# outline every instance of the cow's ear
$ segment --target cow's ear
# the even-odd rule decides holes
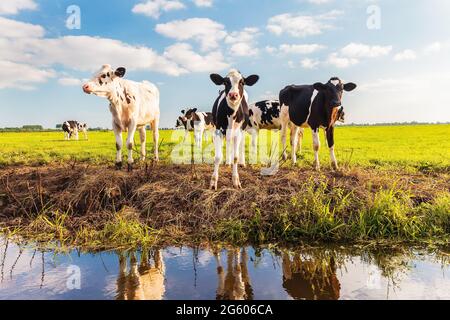
[[[181,113],[184,115],[185,114],[185,110],[181,110]]]
[[[224,84],[224,78],[221,76],[217,74],[212,74],[211,73],[210,78],[214,84],[218,85],[219,86]]]
[[[357,85],[353,83],[346,83],[344,86],[344,90],[348,92],[352,91],[357,88]]]
[[[191,112],[196,113],[198,109],[196,108],[195,108],[191,110],[193,111]]]
[[[259,81],[259,76],[257,75],[252,75],[246,78],[245,79],[245,85],[249,86],[253,86],[255,84]]]
[[[120,67],[118,68],[117,68],[114,74],[118,77],[122,78],[124,77],[126,73],[126,69],[124,67]]]
[[[313,86],[315,90],[319,91],[326,90],[326,86],[327,87],[325,84],[318,82],[320,83],[315,83]]]

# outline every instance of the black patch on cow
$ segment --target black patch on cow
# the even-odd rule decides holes
[[[295,125],[300,126],[304,124],[308,119],[310,112],[311,101],[314,91],[314,87],[311,85],[298,86],[292,85],[283,89],[280,93],[280,101],[281,105],[289,106],[289,111],[290,119]]]
[[[264,100],[266,101],[261,101],[256,103],[255,106],[259,108],[261,111],[261,124],[268,125],[274,125],[273,120],[279,118],[281,112],[280,103],[277,101]],[[250,112],[253,113],[249,116],[252,116],[254,112]]]

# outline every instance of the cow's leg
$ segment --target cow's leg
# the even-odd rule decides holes
[[[232,165],[233,149],[232,143],[234,131],[233,129],[228,129],[226,135],[226,165]]]
[[[211,179],[210,188],[214,190],[218,189],[219,170],[223,159],[223,135],[221,131],[220,130],[216,130],[214,136],[215,152],[215,156],[214,171]]]
[[[115,125],[113,125],[114,135],[115,133],[116,145],[116,169],[119,170],[121,169],[123,164],[122,159],[122,149],[123,145],[122,130]]]
[[[320,141],[319,128],[315,128],[317,129],[313,129],[312,136],[313,136],[313,140],[314,156],[315,158],[314,162],[314,166],[316,170],[320,170],[319,152],[320,150]]]
[[[298,132],[300,129],[300,128],[296,126],[292,126],[291,129],[291,152],[292,160],[293,164],[296,164],[297,160],[297,152],[296,154],[298,143]]]
[[[146,157],[146,138],[147,134],[145,126],[141,128],[140,127],[139,133],[140,133],[141,151],[141,156],[140,160],[143,161],[145,161]]]
[[[239,130],[241,136],[241,140],[239,150],[239,165],[243,167],[247,166],[246,165],[246,150],[245,132],[241,130]]]
[[[250,159],[249,160],[252,165],[256,165],[258,162],[258,135],[259,133],[257,129],[252,129],[251,132],[251,149],[249,155]]]
[[[233,170],[232,177],[233,187],[237,188],[238,189],[242,189],[238,171],[239,154],[242,137],[242,132],[240,129],[236,129],[233,136]]]
[[[332,166],[334,170],[338,170],[338,163],[335,155],[334,146],[334,127],[333,127],[326,129],[326,134],[328,146],[330,151],[330,155]]]
[[[128,129],[127,145],[128,153],[128,171],[131,172],[133,168],[134,159],[133,158],[134,137],[137,129],[136,122],[133,120],[130,125]]]
[[[155,120],[154,120],[152,124],[151,124],[153,132],[154,151],[154,157],[156,162],[160,161],[159,160],[159,119]]]
[[[282,159],[285,160],[287,159],[287,136],[288,124],[286,123],[284,124],[283,124],[281,128],[281,132],[282,148],[283,148],[282,153]]]
[[[299,154],[303,153],[302,152],[302,148],[304,136],[304,132],[305,132],[304,128],[299,128],[298,133],[298,141],[296,153]]]
[[[75,140],[78,141],[79,141],[79,131],[77,130],[75,130]]]

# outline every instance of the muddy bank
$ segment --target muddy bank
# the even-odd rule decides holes
[[[69,237],[83,230],[99,231],[118,217],[135,222],[158,233],[158,238],[187,237],[218,238],[213,240],[248,241],[295,241],[300,238],[329,239],[415,238],[437,236],[419,223],[417,219],[425,219],[428,212],[437,210],[440,220],[435,222],[440,229],[439,238],[445,237],[450,217],[445,215],[450,189],[450,179],[448,174],[429,174],[371,170],[356,168],[337,173],[326,170],[319,173],[307,168],[284,168],[274,177],[261,176],[259,168],[245,168],[240,171],[243,190],[231,189],[231,172],[229,168],[222,168],[218,192],[208,190],[212,166],[196,166],[148,165],[137,169],[133,172],[117,171],[105,166],[71,165],[67,166],[25,167],[0,170],[0,223],[3,228],[27,230],[27,232],[54,232],[55,225],[62,228],[65,235]],[[37,218],[48,217],[49,223],[35,223]],[[368,219],[362,220],[362,214]],[[412,225],[408,220],[415,221]]]

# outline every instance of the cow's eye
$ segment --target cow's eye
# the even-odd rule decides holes
[[[104,79],[106,78],[106,75],[104,75],[100,76]]]

